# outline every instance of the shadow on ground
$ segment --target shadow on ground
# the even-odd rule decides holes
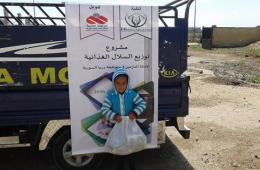
[[[179,150],[170,140],[167,136],[166,139],[166,143],[162,145],[159,149],[146,150],[135,154],[132,156],[135,158],[136,164],[136,169],[139,170],[192,170],[194,169],[188,161]],[[109,155],[104,161],[100,168],[97,170],[114,170],[116,166],[116,160],[114,156]]]
[[[147,150],[134,154],[133,157],[135,158],[136,166],[136,170],[192,170],[194,169],[174,144],[166,137],[166,143],[162,145],[160,149]],[[34,169],[41,170],[59,170],[56,168],[51,156],[52,155],[50,151],[37,152],[27,148],[13,148],[11,149],[0,149],[0,161],[1,169],[6,170],[36,170]],[[102,164],[97,170],[116,170],[116,159],[113,155],[107,154]]]
[[[58,170],[58,169],[55,165],[54,161],[52,159],[52,153],[49,151],[43,151],[41,152],[33,150],[29,148],[10,148],[8,149],[0,149],[0,164],[1,170]]]

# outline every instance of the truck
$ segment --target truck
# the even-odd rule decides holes
[[[29,147],[40,151],[48,149],[51,149],[53,158],[58,167],[65,169],[87,169],[95,166],[101,162],[103,158],[103,154],[72,155],[71,148],[70,114],[69,101],[67,57],[66,47],[65,12],[64,8],[66,4],[34,3],[2,3],[0,5],[4,12],[0,17],[0,148],[23,147]],[[176,0],[168,4],[159,7],[159,78],[158,100],[159,116],[159,139],[158,143],[164,143],[164,125],[169,126],[175,126],[178,132],[187,140],[190,135],[190,129],[184,124],[184,119],[189,113],[189,100],[188,93],[190,88],[189,83],[190,77],[186,75],[187,63],[188,25],[189,10],[193,0]],[[182,18],[179,12],[180,8],[184,9]],[[42,15],[36,15],[39,11]],[[15,12],[22,11],[17,15]]]

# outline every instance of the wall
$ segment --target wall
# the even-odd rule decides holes
[[[238,47],[245,46],[251,43],[258,41],[260,41],[260,27],[258,26],[259,27],[246,28],[226,27],[213,27],[212,42],[212,46],[213,48],[228,47]]]

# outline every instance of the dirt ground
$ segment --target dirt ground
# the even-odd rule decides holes
[[[187,125],[191,130],[191,137],[187,140],[183,139],[173,126],[166,129],[167,134],[166,141],[159,150],[147,150],[136,154],[136,161],[137,170],[197,170],[239,169],[243,170],[248,169],[260,169],[260,69],[260,58],[256,55],[245,54],[233,49],[231,50],[217,50],[208,51],[197,48],[190,48],[188,62],[189,62],[188,73],[191,77],[190,83],[192,92],[189,94],[190,98],[190,114],[186,119]],[[20,169],[18,170],[51,169],[56,170],[50,151],[38,152],[24,148],[5,149],[0,150],[0,169],[9,170]],[[109,155],[100,168],[100,170],[115,170],[115,159]]]
[[[253,55],[240,55],[228,50],[214,50],[210,51],[194,48],[189,48],[189,69],[188,73],[191,77],[191,93],[189,94],[190,100],[190,114],[186,119],[187,124],[191,131],[191,139],[185,140],[178,134],[174,128],[167,128],[167,134],[171,140],[189,162],[194,169],[239,169],[243,170],[248,169],[260,169],[260,88],[258,80],[260,76],[260,57]]]

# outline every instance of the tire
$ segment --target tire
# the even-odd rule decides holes
[[[90,154],[86,155],[72,156],[71,153],[71,139],[70,130],[65,130],[56,138],[53,144],[52,150],[53,158],[57,166],[62,169],[67,170],[90,170],[95,169],[100,165],[102,161],[104,156],[101,154]]]

